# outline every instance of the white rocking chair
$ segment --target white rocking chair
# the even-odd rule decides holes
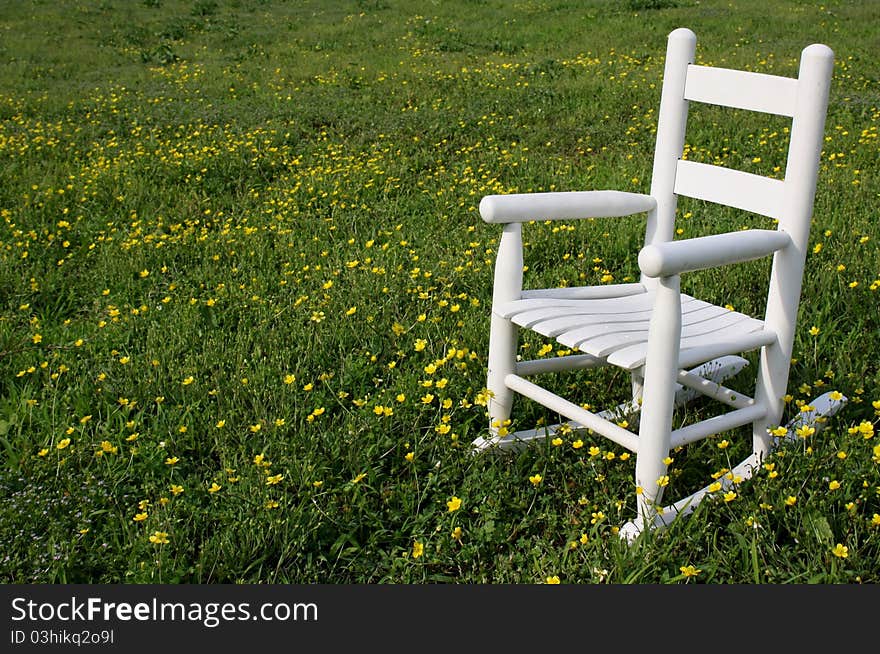
[[[697,37],[684,27],[669,34],[650,195],[607,190],[484,196],[479,207],[484,222],[504,225],[495,265],[488,363],[489,433],[473,442],[478,449],[512,446],[559,433],[560,425],[506,433],[516,392],[567,418],[569,428],[591,430],[635,453],[636,516],[619,534],[630,542],[646,527],[665,527],[676,516],[690,513],[710,489],[710,485],[667,507],[661,504],[671,450],[751,423],[753,453],[721,480],[726,489],[734,478],[748,479],[778,439],[769,431],[780,424],[787,386],[833,66],[833,53],[826,45],[815,44],[803,49],[798,79],[693,64]],[[637,256],[642,278],[636,283],[570,288],[523,290],[522,226],[523,222],[624,216],[647,213],[645,245]],[[699,102],[791,117],[792,121],[784,181],[683,159],[688,103]],[[680,293],[680,274],[752,260],[773,255],[765,317],[761,320]],[[526,379],[528,375],[613,365],[631,372],[633,401],[597,414]],[[678,195],[714,202],[777,219],[776,230],[753,229],[673,241]],[[521,327],[550,337],[580,354],[517,362],[518,331]],[[700,393],[731,407],[728,412],[673,430],[673,409]],[[761,349],[754,399],[730,390],[719,383],[747,365],[738,353]],[[813,401],[814,418],[832,415],[844,400],[832,401],[827,394]],[[638,434],[618,425],[613,417],[640,409]]]

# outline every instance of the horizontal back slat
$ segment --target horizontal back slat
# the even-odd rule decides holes
[[[779,218],[781,213],[784,186],[783,181],[740,171],[686,160],[678,160],[674,189],[676,194],[726,205],[773,218]]]
[[[797,79],[752,72],[694,65],[688,65],[684,95],[685,99],[735,108],[793,117],[795,108],[797,85]]]

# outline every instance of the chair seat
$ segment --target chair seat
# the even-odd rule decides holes
[[[586,353],[620,367],[633,370],[645,364],[649,324],[655,294],[648,291],[641,294],[602,299],[530,298],[507,302],[495,307],[494,312],[520,326],[555,339],[566,347]],[[775,335],[765,330],[763,322],[741,313],[696,299],[688,295],[681,294],[682,318],[681,358],[683,365],[708,360],[728,350],[733,353],[759,347],[774,339]]]

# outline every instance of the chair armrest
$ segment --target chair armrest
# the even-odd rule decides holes
[[[485,196],[481,201],[479,207],[481,216],[486,223],[504,223],[525,222],[536,220],[581,219],[585,218],[625,216],[652,210],[656,207],[656,201],[653,197],[641,194],[609,190],[600,191],[580,191],[495,195]]]
[[[792,240],[786,232],[774,230],[744,230],[737,232],[732,232],[650,245],[643,248],[639,254],[638,261],[642,273],[649,277],[664,277],[691,271],[743,262],[762,257],[788,246]]]

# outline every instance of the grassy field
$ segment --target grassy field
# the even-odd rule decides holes
[[[204,583],[545,583],[855,583],[880,581],[880,512],[878,254],[880,82],[877,2],[722,1],[410,0],[1,0],[0,13],[0,580],[8,582]],[[520,454],[470,455],[467,444],[487,428],[484,387],[493,260],[500,230],[479,220],[477,204],[487,193],[613,188],[647,193],[666,34],[680,25],[697,32],[699,62],[795,76],[800,49],[816,40],[832,46],[837,56],[786,418],[823,391],[838,390],[851,400],[826,429],[776,452],[756,478],[737,487],[735,498],[705,502],[692,517],[627,549],[615,532],[633,513],[633,461],[602,439],[540,444]],[[643,224],[636,219],[526,225],[527,285],[605,283],[635,279]],[[772,175],[784,165],[785,123],[762,115],[742,130],[722,111],[704,106],[693,110],[688,157]],[[761,313],[768,267],[757,263],[685,276],[682,286],[723,304]],[[676,454],[668,492],[673,498],[740,457],[750,437],[703,441]],[[679,226],[684,237],[768,223],[763,218],[682,201]],[[628,381],[610,373],[591,382],[579,376],[549,380],[595,406],[621,399]],[[522,400],[515,406],[515,428],[555,418]],[[521,344],[523,356],[556,356],[556,347],[533,338]]]

